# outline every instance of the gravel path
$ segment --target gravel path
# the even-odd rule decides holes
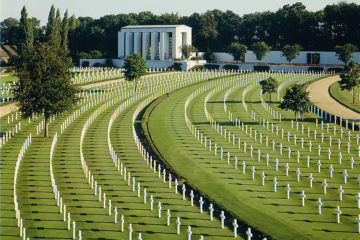
[[[360,118],[360,114],[355,112],[348,108],[342,105],[332,98],[329,93],[329,89],[332,83],[340,80],[339,75],[323,79],[310,84],[306,90],[309,92],[309,96],[311,96],[310,100],[317,106],[327,112],[342,118],[352,120],[357,121],[359,125]]]

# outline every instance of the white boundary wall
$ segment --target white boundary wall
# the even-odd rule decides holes
[[[335,52],[308,51],[301,51],[300,54],[290,63],[301,64],[307,64],[307,54],[310,53],[316,54],[316,53],[320,54],[320,64],[329,64],[342,65],[343,63],[338,58]],[[288,63],[287,59],[282,56],[282,51],[269,51],[265,57],[261,62],[268,63]],[[222,52],[214,52],[215,62],[234,62],[232,55]],[[256,58],[255,54],[251,51],[246,52],[246,62],[252,63],[259,62]],[[360,52],[353,53],[353,60],[360,62]],[[206,53],[202,52],[198,55],[202,57]]]
[[[166,60],[160,61],[162,60],[146,60],[148,69],[149,68],[153,68],[164,69],[171,67],[174,63],[181,63],[182,65],[182,70],[186,71],[197,65],[203,65],[207,62],[204,60],[196,60],[182,61]],[[97,63],[104,64],[106,63],[106,59],[80,59],[80,66],[82,66],[83,62],[88,61],[90,67]],[[124,65],[124,59],[112,59],[112,62],[115,67],[123,67]]]

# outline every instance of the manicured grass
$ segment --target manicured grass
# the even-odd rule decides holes
[[[6,84],[12,82],[10,83],[15,82],[19,81],[18,80],[18,77],[14,76],[10,75],[12,74],[5,73],[0,76],[1,80],[1,84]]]
[[[360,112],[360,102],[358,98],[356,97],[360,91],[359,90],[359,89],[355,87],[356,88],[355,95],[356,93],[355,99],[355,103],[353,103],[353,99],[352,90],[350,91],[344,90],[342,91],[337,81],[330,86],[330,90],[329,90],[332,97],[336,99],[339,102],[349,108],[355,111]]]
[[[355,164],[354,170],[349,170],[349,156],[343,143],[341,150],[343,154],[343,163],[340,167],[337,162],[338,149],[335,141],[338,137],[333,137],[332,158],[329,162],[324,146],[321,156],[317,156],[317,146],[321,141],[318,136],[317,140],[308,138],[306,134],[302,134],[291,127],[290,121],[293,117],[289,112],[282,111],[283,119],[281,123],[271,117],[259,103],[259,88],[255,88],[247,94],[248,113],[243,110],[241,102],[241,90],[232,94],[228,100],[232,112],[249,126],[268,136],[270,140],[275,139],[277,143],[277,151],[272,152],[271,145],[265,147],[264,138],[262,143],[232,125],[223,109],[223,96],[225,91],[221,92],[209,101],[209,110],[220,123],[247,143],[253,145],[255,150],[253,159],[249,155],[249,148],[245,154],[242,149],[238,149],[221,136],[208,124],[203,111],[203,102],[207,92],[203,93],[193,100],[189,110],[193,122],[200,131],[224,148],[224,152],[231,152],[231,166],[226,165],[226,153],[224,160],[219,160],[219,153],[217,158],[201,145],[188,130],[184,120],[184,104],[187,97],[196,89],[187,89],[171,95],[168,99],[157,106],[151,115],[149,125],[151,136],[156,146],[167,161],[179,175],[183,176],[189,182],[241,219],[256,227],[276,239],[324,239],[353,238],[357,237],[355,219],[356,206],[355,195],[358,190],[358,184],[355,176],[359,173],[359,165]],[[261,114],[273,123],[284,129],[291,132],[291,143],[261,126],[250,117],[251,110]],[[238,156],[240,160],[239,165],[244,159],[247,163],[247,174],[243,175],[240,170],[233,169],[234,155]],[[339,204],[343,212],[341,224],[336,224],[336,217],[333,209]],[[324,200],[323,215],[318,216],[316,202],[320,196]],[[342,172],[345,168],[350,172],[352,177],[346,186],[343,182]],[[337,188],[342,184],[345,190],[344,200],[339,203]],[[284,186],[288,183],[292,184],[291,199],[287,201]],[[327,177],[329,185],[327,195],[322,194],[322,180]],[[304,189],[307,195],[305,207],[301,207],[300,191]],[[278,176],[279,184],[277,193],[273,192],[272,178]],[[335,169],[335,178],[330,180],[328,168],[331,162]],[[270,153],[272,163],[267,167],[264,161],[266,151]],[[317,173],[316,159],[321,159],[323,165],[321,174]],[[256,181],[251,180],[250,166],[256,166]],[[266,171],[267,178],[265,186],[261,186],[261,171]],[[310,189],[308,177],[309,173],[314,173],[314,187]],[[301,181],[297,183],[295,171],[299,166],[302,172]],[[277,156],[280,161],[280,172],[275,171],[274,160]],[[287,161],[290,165],[290,176],[285,176],[284,165]],[[297,164],[295,155],[298,148],[302,153],[301,161]],[[306,157],[308,153],[312,161],[309,170],[306,166]],[[318,134],[325,133],[327,145],[329,133],[317,127]],[[281,156],[278,151],[280,141],[284,144],[284,152]],[[301,137],[305,137],[306,149],[301,149],[300,144]],[[287,146],[292,148],[292,159],[287,159]],[[262,160],[257,162],[257,149],[262,149]],[[313,146],[313,152],[308,152],[308,143],[311,139]],[[309,122],[304,125],[312,128],[312,134],[315,127],[314,122]],[[296,146],[293,142],[293,134],[298,135],[298,142]],[[314,115],[308,114],[304,118],[314,121]],[[354,148],[350,154],[356,158],[357,154]],[[278,103],[273,103],[272,107],[277,108]],[[352,135],[352,146],[355,139]]]
[[[144,161],[136,146],[132,133],[132,115],[141,99],[140,99],[121,114],[115,122],[112,131],[112,141],[116,151],[124,165],[148,191],[148,203],[143,205],[143,196],[137,198],[137,192],[133,192],[113,164],[108,150],[107,139],[107,128],[111,115],[120,104],[114,105],[102,113],[88,129],[83,146],[85,159],[95,179],[107,194],[107,198],[112,200],[113,207],[117,206],[119,210],[119,224],[114,224],[114,211],[110,217],[107,208],[103,209],[103,202],[99,202],[97,197],[85,178],[80,159],[80,134],[86,121],[90,116],[100,105],[94,106],[71,123],[64,133],[60,135],[60,124],[67,118],[66,114],[50,124],[50,138],[35,137],[36,127],[41,118],[36,121],[21,125],[23,129],[18,135],[10,140],[1,150],[1,172],[2,184],[0,189],[2,206],[0,220],[1,229],[0,236],[9,239],[19,239],[19,231],[15,217],[13,198],[13,178],[16,159],[21,146],[31,130],[33,134],[33,142],[25,155],[20,168],[17,191],[19,195],[19,206],[29,238],[48,239],[71,239],[72,231],[67,231],[67,225],[59,211],[51,186],[49,156],[52,137],[58,131],[58,141],[55,148],[53,162],[55,179],[64,202],[71,213],[71,219],[76,222],[77,230],[81,229],[84,239],[128,239],[128,223],[133,223],[134,232],[133,239],[137,238],[137,233],[142,232],[143,239],[183,239],[187,237],[186,230],[188,225],[192,226],[193,238],[199,238],[201,233],[207,239],[221,239],[232,238],[233,232],[227,228],[222,231],[219,220],[209,221],[209,215],[206,211],[200,215],[198,206],[190,206],[189,199],[183,200],[180,194],[174,194],[174,183],[170,190],[168,184],[163,182]],[[176,229],[175,220],[178,215],[182,218],[181,235],[176,235]],[[163,203],[162,219],[157,217],[157,206],[158,200]],[[120,232],[120,215],[125,214],[125,233]],[[166,226],[166,209],[171,209],[171,226]],[[155,196],[154,210],[150,211],[149,198],[151,193]],[[0,118],[6,129],[12,128],[12,123],[7,124],[7,117]],[[112,92],[100,91],[94,93],[93,98],[98,94],[103,96]],[[147,82],[143,86],[139,83],[139,89],[147,90]],[[121,89],[126,92],[134,87],[130,84],[126,83],[129,89]]]

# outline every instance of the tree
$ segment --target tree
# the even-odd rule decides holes
[[[197,51],[197,50],[194,46],[190,45],[183,45],[179,47],[181,48],[180,49],[182,53],[182,56],[186,59],[188,59],[191,55],[191,53]]]
[[[68,51],[68,41],[69,25],[68,12],[66,9],[62,23],[61,34],[61,48],[66,51]]]
[[[236,42],[234,42],[230,44],[229,51],[228,51],[233,57],[235,61],[240,61],[245,62],[245,57],[248,47],[244,45]]]
[[[1,33],[1,40],[2,44],[16,45],[18,41],[19,37],[18,38],[19,30],[19,21],[15,18],[7,18],[0,23]]]
[[[335,47],[335,51],[340,61],[344,62],[345,66],[347,64],[352,57],[353,53],[359,49],[354,45],[349,43],[342,46],[337,46]]]
[[[30,52],[25,61],[19,61],[15,67],[17,75],[19,79],[14,88],[14,93],[19,109],[23,113],[22,117],[26,118],[31,117],[33,113],[44,114],[45,122],[45,128],[44,137],[48,137],[48,123],[51,116],[55,114],[59,114],[71,109],[77,100],[76,94],[77,88],[71,83],[71,74],[69,71],[70,63],[64,51],[60,50],[54,46],[47,43],[40,43],[38,42]]]
[[[139,78],[146,74],[146,61],[142,58],[140,54],[134,53],[133,54],[125,57],[125,61],[124,66],[125,70],[124,74],[126,79],[129,81],[135,80],[135,86],[134,90],[136,93],[137,79]]]
[[[302,48],[301,47],[299,44],[293,44],[295,45],[286,44],[282,49],[282,56],[285,56],[289,63],[296,58],[297,54],[298,56]]]
[[[34,38],[33,33],[33,28],[31,23],[29,20],[27,12],[26,7],[24,6],[21,12],[21,17],[19,27],[19,35],[18,50],[19,54],[25,54],[26,51],[30,51],[33,47]]]
[[[215,59],[215,57],[213,53],[209,50],[206,52],[205,51],[204,58],[207,62],[213,62]]]
[[[357,63],[356,61],[352,61],[345,67],[345,71],[344,73],[340,75],[341,79],[339,82],[340,87],[342,91],[345,90],[349,90],[347,91],[353,90],[353,103],[355,103],[355,86],[359,86],[360,84],[360,67]]]
[[[269,93],[270,99],[270,103],[271,101],[271,93],[275,93],[277,88],[278,88],[278,83],[275,78],[270,77],[270,78],[263,80],[259,82],[262,87],[262,93]]]
[[[207,49],[208,48],[211,48],[212,44],[213,43],[214,43],[219,34],[218,29],[217,31],[218,25],[218,23],[213,12],[212,11],[208,11],[206,12],[200,16],[199,21],[200,28],[198,34],[199,36],[202,40],[201,45],[205,45]]]
[[[57,12],[55,17],[55,9],[54,5],[52,5],[50,10],[47,24],[46,29],[46,39],[49,43],[49,44],[53,45],[57,48],[60,48],[61,40],[60,27],[61,23],[60,16],[60,12],[58,8]]]
[[[266,55],[270,50],[269,46],[264,42],[257,42],[252,45],[252,49],[256,56],[257,60],[261,61]]]
[[[310,103],[309,96],[307,96],[310,94],[303,89],[303,85],[299,84],[296,84],[291,87],[287,89],[283,98],[283,100],[279,106],[280,108],[294,111],[295,113],[296,119],[297,117],[297,113],[301,113],[308,112],[308,110]]]

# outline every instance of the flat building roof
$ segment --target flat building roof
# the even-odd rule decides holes
[[[190,28],[189,26],[183,25],[131,25],[123,27],[120,29],[135,29],[152,28],[172,28],[185,27]]]

